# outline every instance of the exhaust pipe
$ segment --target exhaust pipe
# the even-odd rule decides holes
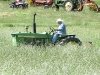
[[[36,33],[36,24],[35,19],[36,13],[34,13],[33,22],[33,33]]]

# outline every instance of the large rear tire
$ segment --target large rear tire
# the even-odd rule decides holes
[[[73,7],[73,3],[71,1],[67,1],[66,3],[65,1],[65,10],[68,11],[72,11]]]
[[[78,44],[80,47],[82,44],[82,42],[77,38],[67,38],[65,42],[64,43],[68,44],[70,42]]]

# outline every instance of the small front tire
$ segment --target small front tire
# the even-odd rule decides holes
[[[65,4],[65,10],[68,11],[72,11],[73,7],[73,3],[69,1],[68,0]]]

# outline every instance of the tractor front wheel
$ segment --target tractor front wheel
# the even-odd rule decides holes
[[[72,11],[73,7],[73,3],[71,1],[67,1],[66,3],[65,1],[65,10],[68,11]]]

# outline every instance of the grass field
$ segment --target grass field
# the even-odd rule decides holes
[[[63,10],[65,9],[60,8],[60,11],[55,11],[55,10],[50,8],[48,9],[43,9],[43,7],[29,7],[29,8],[24,10],[20,9],[13,9],[9,8],[9,5],[7,4],[11,2],[7,2],[0,1],[0,75],[100,75],[100,13],[98,13],[88,10],[88,8],[86,6],[82,12],[67,12]],[[36,12],[37,14],[36,18],[37,28],[37,32],[40,32],[49,31],[49,26],[57,27],[56,22],[55,22],[57,18],[62,18],[67,26],[68,34],[76,34],[76,35],[83,43],[84,44],[80,47],[76,45],[69,44],[65,46],[54,46],[56,47],[49,46],[45,48],[43,47],[29,46],[13,47],[12,44],[11,37],[11,33],[20,32],[25,32],[25,26],[29,26],[30,31],[32,31],[33,14]],[[95,1],[99,4],[100,4],[100,1],[98,0]],[[92,45],[88,43],[88,42],[92,42]]]

